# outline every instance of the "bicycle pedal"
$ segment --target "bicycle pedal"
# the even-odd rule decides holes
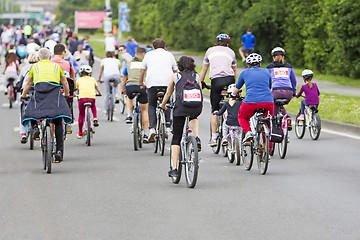
[[[38,141],[40,140],[40,138],[36,138],[33,140]]]
[[[72,134],[72,131],[66,131],[66,134]]]

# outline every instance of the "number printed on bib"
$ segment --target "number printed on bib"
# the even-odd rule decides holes
[[[202,98],[201,100],[201,91],[198,89],[192,89],[190,90],[185,90],[183,91],[184,95],[183,99],[185,100],[183,101],[190,102],[201,102]]]
[[[274,71],[275,77],[289,77],[289,69],[287,68],[275,68]]]

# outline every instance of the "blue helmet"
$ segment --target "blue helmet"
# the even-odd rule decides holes
[[[231,40],[229,35],[222,33],[224,34],[220,34],[216,37],[217,41],[218,42],[222,42],[229,43]]]

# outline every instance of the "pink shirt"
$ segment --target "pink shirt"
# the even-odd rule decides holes
[[[59,64],[63,71],[64,71],[65,75],[68,75],[65,73],[66,71],[69,75],[70,77],[70,62],[66,60],[58,58],[53,58],[49,61]],[[75,75],[75,71],[73,65],[71,65],[72,69],[71,70],[71,74],[74,75]]]
[[[17,59],[16,62],[12,62],[8,67],[7,65],[6,72],[17,72],[17,68],[16,67],[19,63]]]
[[[210,79],[221,77],[234,76],[234,71],[232,67],[236,66],[236,59],[234,51],[228,47],[222,46],[213,46],[215,47],[210,47],[207,51],[205,55],[203,63],[206,64],[210,64],[210,71],[209,75]]]

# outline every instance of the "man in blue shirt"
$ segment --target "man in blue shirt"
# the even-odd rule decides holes
[[[133,57],[135,57],[136,47],[140,46],[139,45],[132,37],[128,37],[128,41],[125,45],[127,52]]]
[[[243,63],[245,60],[245,53],[246,53],[250,54],[254,52],[255,41],[255,37],[252,33],[251,29],[249,28],[246,33],[246,34],[243,35],[242,38],[241,42],[243,46],[240,48],[239,47],[239,52],[242,58]]]

